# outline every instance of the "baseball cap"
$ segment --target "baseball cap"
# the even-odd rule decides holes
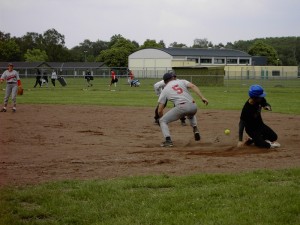
[[[170,73],[165,73],[163,77],[163,79],[165,82],[173,77],[174,75]]]

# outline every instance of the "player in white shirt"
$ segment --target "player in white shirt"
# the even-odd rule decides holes
[[[159,97],[158,102],[159,103],[158,112],[160,118],[159,121],[160,125],[165,141],[160,145],[163,147],[172,147],[173,145],[168,125],[168,123],[175,121],[179,119],[183,116],[187,116],[187,117],[190,122],[190,124],[193,128],[194,137],[196,141],[200,141],[200,133],[197,127],[197,120],[195,115],[197,111],[197,106],[195,102],[188,89],[192,89],[200,98],[204,104],[208,105],[208,100],[204,97],[198,87],[192,83],[186,80],[177,80],[171,73],[167,73],[162,77],[166,85],[162,91]],[[174,103],[175,107],[171,109],[165,114],[163,114],[164,106],[166,101],[170,101]]]

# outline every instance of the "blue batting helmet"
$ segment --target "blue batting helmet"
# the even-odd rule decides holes
[[[266,95],[266,94],[263,89],[260,85],[252,85],[251,87],[250,85],[249,91],[249,95],[251,98],[258,97],[265,97]]]

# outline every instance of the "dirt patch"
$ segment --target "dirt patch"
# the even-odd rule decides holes
[[[236,148],[238,136],[237,131],[240,111],[198,110],[197,117],[202,140],[196,143],[193,138],[192,128],[188,126],[182,127],[179,121],[169,124],[174,144],[174,148],[161,148],[160,144],[163,139],[159,126],[153,124],[153,118],[154,108],[82,106],[48,105],[19,105],[17,113],[8,112],[0,114],[0,142],[1,146],[0,155],[0,185],[18,185],[39,183],[49,181],[75,179],[104,179],[127,176],[160,174],[181,175],[200,173],[217,173],[247,171],[259,169],[276,169],[300,167],[300,137],[300,116],[279,114],[272,112],[264,112],[263,117],[266,123],[272,127],[278,134],[282,147],[276,150],[266,150],[257,148],[253,146],[240,148]],[[232,131],[230,135],[223,134],[226,127]]]

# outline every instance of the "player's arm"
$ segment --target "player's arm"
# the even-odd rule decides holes
[[[199,96],[204,104],[208,105],[208,101],[203,95],[198,87],[192,83],[189,83],[188,86],[190,88]]]
[[[164,105],[165,104],[160,103],[159,102],[158,109],[158,113],[160,119],[163,115]]]
[[[240,147],[244,145],[243,138],[243,134],[245,126],[245,125],[244,121],[240,120],[239,125],[239,131],[238,136],[239,134],[239,140],[237,146]]]
[[[267,102],[265,98],[263,98],[260,104],[261,104],[261,105],[265,110],[272,111],[272,109],[271,105]]]

